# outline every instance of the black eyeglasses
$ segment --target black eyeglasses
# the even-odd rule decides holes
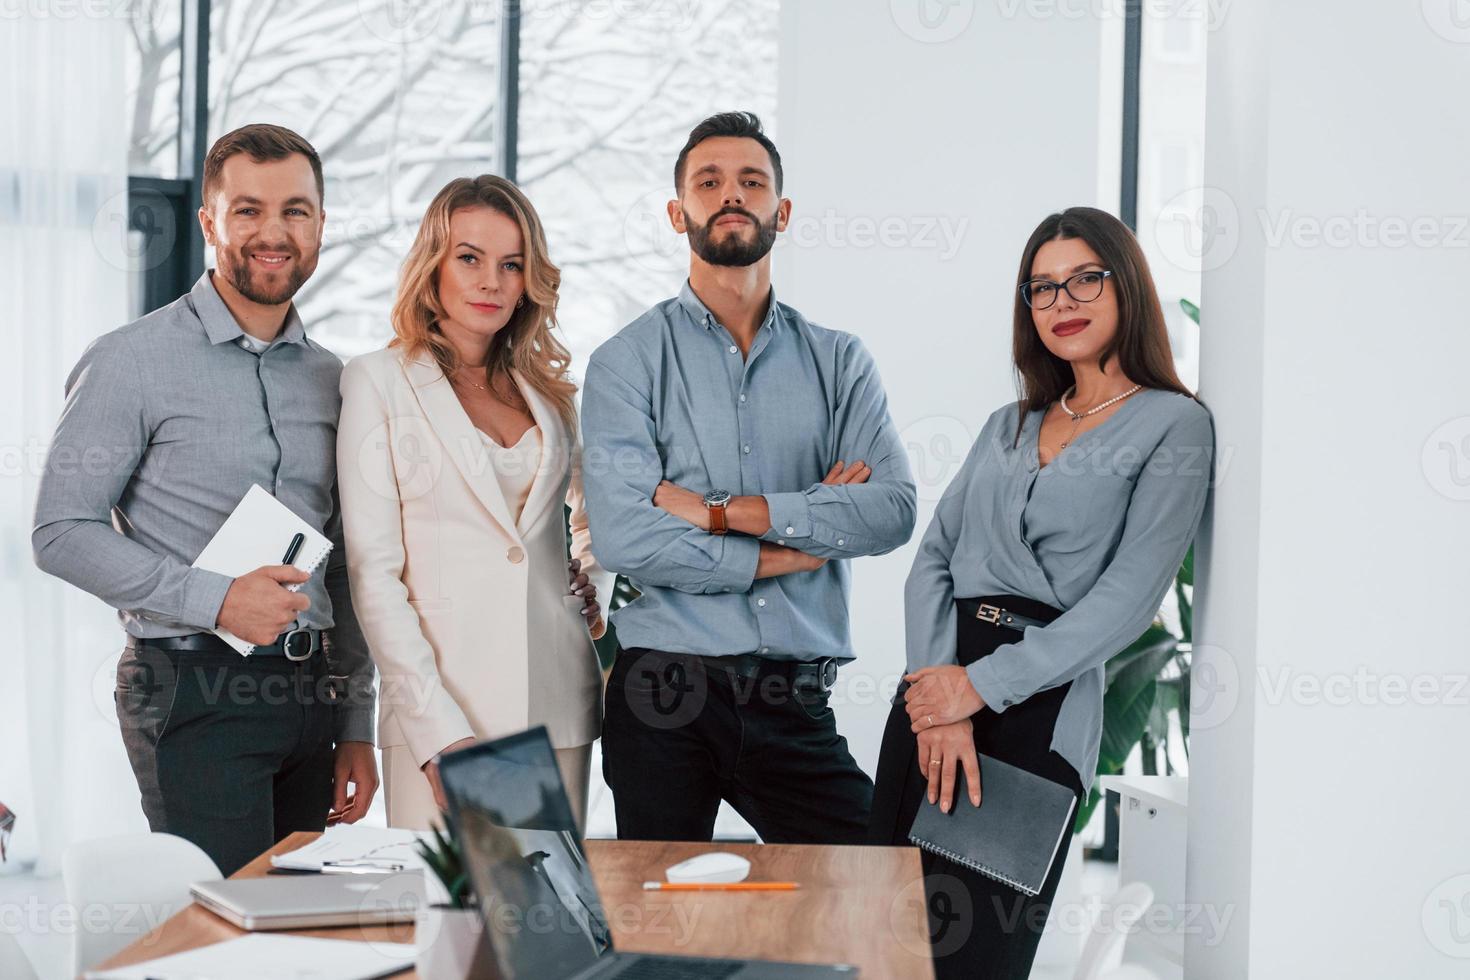
[[[1049,309],[1055,303],[1060,291],[1064,290],[1076,301],[1081,303],[1090,302],[1097,299],[1103,291],[1104,281],[1113,274],[1108,270],[1096,270],[1078,273],[1059,283],[1046,279],[1035,279],[1026,281],[1019,287],[1022,298],[1030,308],[1037,310]]]

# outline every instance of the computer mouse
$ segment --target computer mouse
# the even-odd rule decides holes
[[[711,852],[696,856],[669,867],[666,871],[667,881],[671,883],[731,883],[743,881],[750,873],[750,861],[736,854],[725,852]]]

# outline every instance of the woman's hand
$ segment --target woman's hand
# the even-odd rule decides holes
[[[928,800],[930,804],[938,803],[946,814],[952,809],[957,769],[962,765],[971,803],[978,808],[981,801],[979,764],[974,742],[972,722],[967,718],[960,721],[927,729],[919,733],[917,759],[921,771],[928,781]]]
[[[667,480],[662,480],[656,489],[653,499],[654,505],[677,517],[701,529],[708,530],[708,510],[705,505],[703,495],[681,487]]]
[[[450,744],[422,767],[423,771],[430,783],[435,801],[440,810],[447,810],[447,804],[439,774],[438,763],[439,757],[460,749],[469,747],[477,743],[474,738],[464,738]]]
[[[601,608],[596,598],[597,590],[586,574],[581,572],[581,564],[579,559],[572,559],[568,564],[570,584],[568,594],[585,599],[581,612],[589,629],[593,628],[601,616]]]
[[[969,718],[985,706],[983,700],[973,686],[965,668],[955,665],[924,668],[903,678],[911,684],[905,694],[906,709],[911,721],[911,731],[916,733]]]

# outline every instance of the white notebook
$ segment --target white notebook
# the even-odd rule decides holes
[[[403,971],[414,964],[417,948],[412,944],[327,939],[255,933],[126,967],[86,972],[86,980],[251,980],[267,977],[279,980],[367,980]]]
[[[332,542],[260,486],[253,485],[245,496],[194,562],[193,566],[233,577],[241,576],[263,566],[280,565],[295,535],[300,532],[306,539],[291,564],[311,574],[326,559],[332,549]],[[214,633],[242,654],[249,656],[255,647],[224,629],[214,629]],[[292,591],[299,591],[300,585],[286,586]]]

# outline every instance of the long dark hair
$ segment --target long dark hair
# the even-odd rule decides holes
[[[1032,234],[1025,247],[1017,273],[1013,325],[1013,355],[1018,397],[1018,418],[1014,445],[1018,445],[1023,421],[1031,411],[1044,408],[1064,395],[1076,380],[1070,364],[1047,349],[1037,332],[1031,310],[1019,292],[1022,284],[1032,278],[1032,267],[1036,254],[1045,243],[1061,239],[1080,239],[1095,251],[1106,269],[1117,293],[1118,325],[1114,338],[1100,355],[1099,366],[1105,370],[1110,359],[1116,356],[1126,376],[1143,387],[1170,390],[1192,398],[1197,397],[1182,384],[1175,371],[1161,304],[1142,249],[1128,227],[1107,212],[1089,207],[1073,207],[1046,217]]]

